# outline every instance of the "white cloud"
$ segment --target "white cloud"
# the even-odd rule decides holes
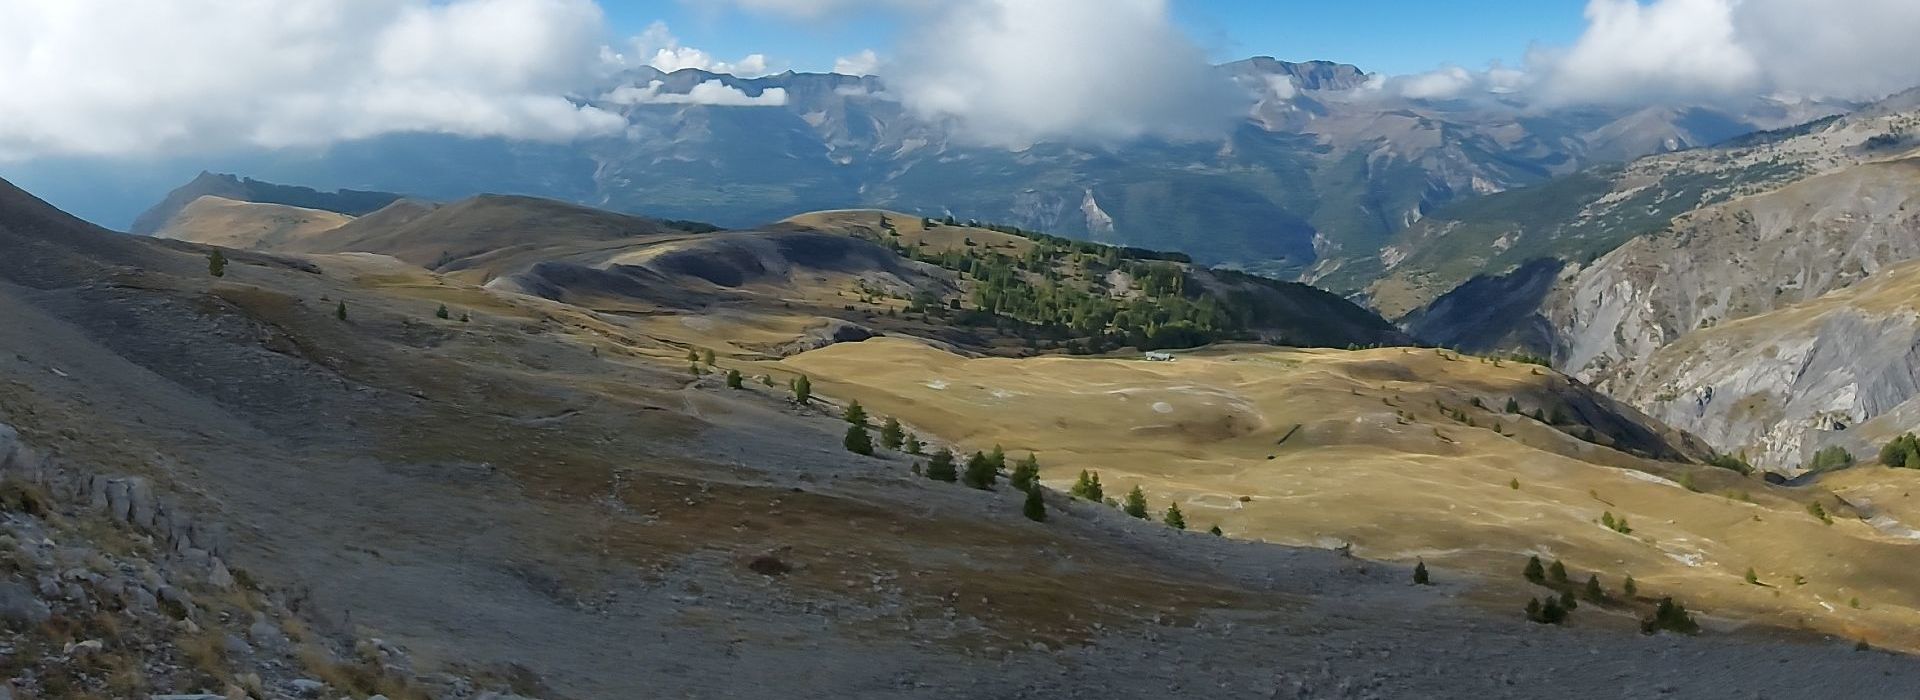
[[[866,49],[854,55],[841,57],[837,59],[832,70],[833,73],[855,76],[864,76],[876,74],[881,66],[881,58],[871,49]]]
[[[918,31],[910,34],[882,75],[904,104],[924,117],[953,120],[960,136],[977,142],[1018,147],[1043,139],[1128,139],[1150,135],[1178,138],[1220,135],[1246,113],[1247,97],[1207,63],[1204,52],[1170,19],[1166,0],[964,0],[923,16]]]
[[[728,85],[718,80],[709,80],[695,85],[686,93],[665,92],[663,82],[656,80],[643,87],[630,85],[616,88],[601,98],[607,102],[622,105],[657,104],[683,104],[750,107],[781,106],[787,104],[788,94],[784,88],[771,88],[763,90],[759,96],[748,95],[745,91]]]
[[[628,42],[638,59],[632,59],[616,54],[611,57],[615,62],[644,64],[668,73],[688,68],[717,73],[725,73],[743,77],[758,77],[774,72],[765,54],[754,53],[732,62],[720,60],[704,50],[682,45],[664,22],[656,21]]]
[[[117,155],[252,146],[312,145],[403,130],[556,140],[620,131],[625,122],[617,115],[573,103],[562,97],[591,77],[605,30],[599,8],[588,0],[173,0],[167,2],[64,0],[60,2],[0,2],[0,120],[0,159],[66,154]]]
[[[1586,10],[1588,28],[1571,48],[1537,51],[1528,61],[1540,80],[1542,97],[1551,102],[1633,102],[1743,98],[1775,93],[1808,97],[1873,98],[1920,84],[1920,63],[1910,59],[1913,31],[1920,26],[1920,2],[1908,0],[1656,0],[1648,5],[1632,0],[1590,0]]]

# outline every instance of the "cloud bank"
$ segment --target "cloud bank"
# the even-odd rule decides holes
[[[604,29],[600,8],[588,0],[176,0],[165,2],[64,0],[57,2],[0,2],[0,154],[3,159],[80,154],[120,155],[255,146],[268,148],[319,144],[398,131],[558,140],[622,130],[622,118],[563,98],[598,69]]]
[[[1815,98],[1873,99],[1920,84],[1920,63],[1912,60],[1910,48],[1914,31],[1920,28],[1920,2],[1907,0],[1658,0],[1644,4],[1635,0],[1590,0],[1585,11],[1587,29],[1571,47],[1534,50],[1527,61],[1542,98],[1551,103],[1636,103],[1744,98],[1771,94]]]
[[[769,88],[754,96],[717,80],[709,80],[695,85],[686,93],[664,92],[664,82],[656,80],[645,86],[622,86],[607,93],[602,99],[610,103],[627,106],[645,104],[673,104],[752,107],[784,106],[789,98],[785,88]]]
[[[1018,147],[1044,139],[1122,140],[1148,136],[1183,138],[1220,135],[1245,114],[1250,99],[1210,66],[1203,51],[1170,19],[1166,0],[960,0],[926,14],[881,75],[906,106],[926,118],[952,121],[962,138],[980,143]]]

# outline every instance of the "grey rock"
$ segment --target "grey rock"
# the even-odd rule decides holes
[[[323,682],[311,679],[300,678],[288,681],[287,687],[300,697],[312,698],[317,697],[326,689],[327,685]]]
[[[52,613],[50,607],[25,586],[14,582],[0,582],[0,618],[12,623],[32,625],[41,623],[48,619]]]

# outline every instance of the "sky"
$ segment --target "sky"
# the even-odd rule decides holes
[[[1175,0],[1171,6],[1173,19],[1200,44],[1215,63],[1262,55],[1297,61],[1320,59],[1355,64],[1369,71],[1392,75],[1417,73],[1445,66],[1483,67],[1493,60],[1518,66],[1533,43],[1569,44],[1581,33],[1585,0],[1354,0],[1339,2],[1295,0]],[[734,59],[758,53],[794,71],[831,70],[837,58],[867,49],[886,50],[901,27],[894,11],[870,10],[805,18],[742,9],[742,5],[719,5],[679,0],[603,1],[610,24],[627,35],[638,35],[655,22],[664,22],[686,45]]]
[[[1202,137],[1229,129],[1254,101],[1292,92],[1292,86],[1235,84],[1209,65],[1254,55],[1351,62],[1376,75],[1363,94],[1422,101],[1492,95],[1534,111],[1584,105],[1677,107],[1802,98],[1874,99],[1920,84],[1910,45],[1920,30],[1920,0],[646,0],[0,0],[0,164],[64,157],[117,158],[315,147],[387,134],[421,132],[553,142],[627,135],[626,110],[657,104],[774,108],[786,105],[784,92],[751,94],[715,80],[675,93],[657,84],[621,84],[645,65],[667,71],[691,67],[752,77],[792,69],[878,75],[886,87],[869,98],[891,100],[986,143],[1016,147],[1045,139],[1122,140],[1145,136]]]

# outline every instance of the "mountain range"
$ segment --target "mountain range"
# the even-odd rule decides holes
[[[1040,142],[1017,148],[971,143],[947,121],[923,117],[903,104],[879,78],[797,72],[749,79],[688,69],[667,73],[643,67],[615,77],[579,99],[627,118],[622,135],[561,144],[406,134],[338,144],[322,150],[199,156],[190,161],[136,163],[51,160],[10,173],[15,180],[102,222],[148,232],[157,222],[132,217],[192,171],[216,170],[320,187],[397,192],[446,202],[486,192],[557,198],[617,211],[743,227],[818,209],[868,207],[996,222],[1104,242],[1185,252],[1206,264],[1227,264],[1286,279],[1319,280],[1342,292],[1357,291],[1383,270],[1377,251],[1397,234],[1448,202],[1540,183],[1599,164],[1716,143],[1751,131],[1788,126],[1844,110],[1845,104],[1760,100],[1736,109],[1702,106],[1541,109],[1497,93],[1464,97],[1414,94],[1355,66],[1321,61],[1294,63],[1261,57],[1219,65],[1215,74],[1239,87],[1248,108],[1243,120],[1219,136],[1186,140],[1145,139],[1127,143]]]

